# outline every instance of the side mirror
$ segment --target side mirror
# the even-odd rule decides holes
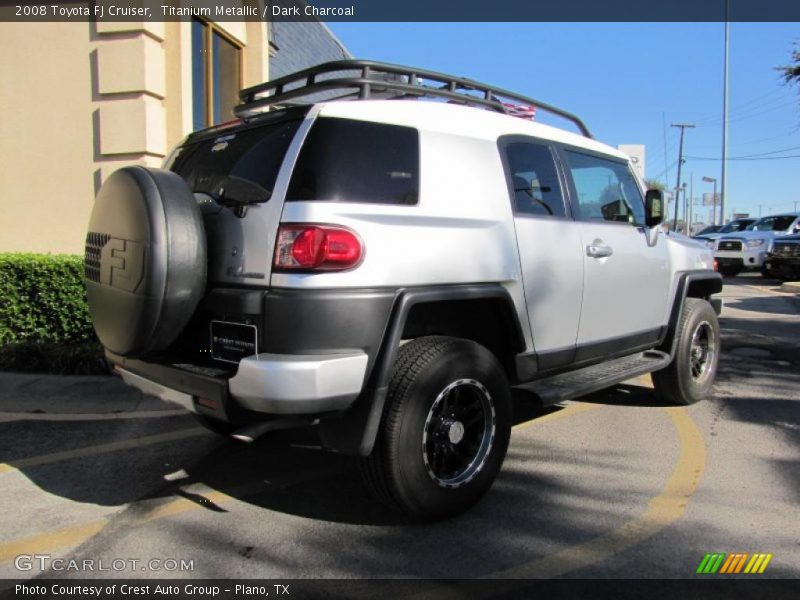
[[[651,189],[646,192],[645,201],[645,225],[650,228],[657,226],[663,221],[664,217],[663,194],[662,190]]]

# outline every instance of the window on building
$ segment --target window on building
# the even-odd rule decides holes
[[[193,126],[195,130],[231,120],[233,107],[238,103],[238,93],[241,88],[241,47],[236,44],[213,24],[199,20],[192,20],[192,88]]]

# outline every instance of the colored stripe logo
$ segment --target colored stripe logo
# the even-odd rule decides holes
[[[770,553],[734,553],[730,554],[724,553],[707,553],[702,560],[696,571],[697,574],[759,574],[763,573],[774,555]]]

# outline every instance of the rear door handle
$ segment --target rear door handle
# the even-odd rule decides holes
[[[596,239],[591,244],[586,247],[586,255],[593,258],[602,258],[611,256],[613,253],[613,248],[607,245],[601,239]]]

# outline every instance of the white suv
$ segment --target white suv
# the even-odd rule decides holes
[[[722,285],[707,248],[661,232],[662,200],[659,191],[645,192],[624,154],[591,138],[581,119],[555,107],[474,81],[411,68],[366,61],[343,61],[323,65],[243,91],[236,122],[188,136],[161,170],[130,166],[112,174],[98,193],[86,242],[86,285],[95,328],[117,373],[137,388],[185,406],[212,430],[249,439],[278,428],[315,424],[325,447],[361,456],[365,481],[379,499],[421,518],[444,517],[467,509],[487,491],[503,463],[512,425],[511,395],[548,404],[572,398],[653,370],[656,392],[669,403],[689,404],[710,394],[719,356],[718,301],[712,298]],[[573,122],[579,134],[530,121],[532,106]],[[339,100],[309,101],[321,92],[342,94]]]
[[[764,266],[765,259],[770,251],[773,240],[777,237],[794,233],[800,232],[800,213],[785,213],[765,217],[760,219],[750,226],[747,230],[723,236],[717,242],[714,256],[717,263],[719,272],[726,276],[735,276],[745,269],[759,269],[765,277],[769,275]]]

